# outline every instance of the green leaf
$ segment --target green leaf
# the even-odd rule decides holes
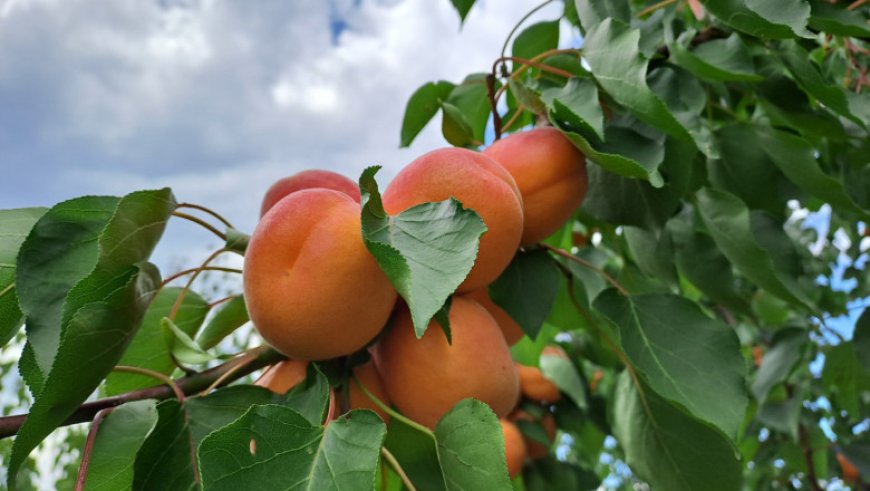
[[[822,374],[822,383],[828,391],[828,398],[832,395],[835,403],[839,408],[846,411],[854,418],[861,418],[861,393],[868,388],[868,380],[870,376],[864,373],[861,364],[858,359],[855,347],[853,342],[844,342],[829,349],[825,354],[825,362]]]
[[[20,309],[15,287],[16,273],[16,263],[19,250],[33,226],[47,210],[43,208],[19,208],[21,209],[0,210],[0,347],[4,346],[14,337],[24,320],[23,315]]]
[[[785,41],[780,46],[780,56],[801,89],[812,97],[820,101],[827,107],[841,115],[866,128],[867,123],[853,113],[850,108],[846,90],[837,83],[826,81],[817,67],[813,65],[809,53],[793,41]]]
[[[801,359],[801,350],[808,341],[807,331],[797,328],[786,328],[776,333],[769,349],[763,354],[762,363],[750,388],[754,397],[760,404],[764,404],[771,389],[780,383],[784,382],[797,362]]]
[[[586,78],[575,77],[568,80],[564,87],[546,89],[541,93],[541,97],[549,110],[552,118],[560,122],[564,128],[574,128],[594,133],[598,139],[604,139],[603,114],[600,104],[597,87],[593,80]]]
[[[559,20],[534,23],[522,31],[514,40],[512,47],[512,55],[517,58],[530,59],[546,51],[558,48],[559,34]],[[513,72],[523,64],[514,62]]]
[[[216,312],[209,320],[196,338],[196,342],[204,349],[208,350],[216,346],[226,337],[250,320],[248,314],[244,298],[241,294],[234,297],[219,308]]]
[[[806,27],[809,18],[810,10],[809,4],[804,0],[796,0],[784,3],[778,2],[767,2],[763,0],[700,0],[704,7],[721,21],[731,27],[756,37],[767,38],[779,38],[810,37]]]
[[[523,473],[523,483],[526,491],[576,490],[591,491],[600,489],[601,479],[593,472],[566,462],[562,462],[551,457],[547,457],[540,459],[536,459],[527,463]]]
[[[662,100],[648,87],[646,82],[647,62],[642,56],[639,49],[640,31],[613,19],[606,19],[601,23],[592,29],[585,40],[584,55],[589,64],[596,79],[603,89],[619,103],[627,108],[639,119],[657,129],[681,139],[692,140],[692,135],[674,116]],[[703,151],[705,147],[695,139],[696,146]]]
[[[445,102],[441,104],[442,114],[442,133],[445,139],[452,145],[459,147],[469,147],[474,146],[476,142],[474,138],[473,131],[470,124],[466,119],[463,113],[455,106],[449,103]]]
[[[870,308],[865,308],[863,312],[856,322],[853,337],[853,341],[857,357],[863,368],[866,374],[870,375]]]
[[[470,10],[473,6],[476,0],[451,0],[452,4],[459,14],[461,23],[463,23]]]
[[[374,485],[380,449],[385,435],[385,425],[375,413],[367,410],[353,411],[330,423],[325,430],[319,425],[313,425],[291,408],[275,405],[252,406],[244,415],[232,423],[208,435],[201,443],[198,450],[203,487],[210,490],[261,489],[265,491],[276,489],[319,490],[323,489],[370,490]]]
[[[670,55],[677,64],[702,79],[714,81],[741,81],[756,82],[763,79],[755,70],[753,60],[746,47],[737,33],[733,33],[726,39],[717,39],[709,40],[690,49],[691,42],[696,33],[692,28],[684,32],[674,41],[669,24],[666,29],[666,33]]]
[[[104,418],[97,433],[91,455],[85,486],[85,491],[112,491],[131,488],[134,476],[134,461],[131,457],[137,453],[150,433],[154,430],[159,418],[155,400],[142,400],[126,403],[116,408]]]
[[[135,458],[132,491],[146,491],[159,489],[174,490],[192,490],[195,482],[195,472],[193,458],[195,448],[191,439],[190,431],[184,407],[175,399],[163,401],[157,404],[158,419],[156,425],[142,444]]]
[[[605,315],[618,326],[621,346],[637,372],[657,394],[684,407],[696,418],[711,423],[732,439],[736,439],[747,406],[746,383],[746,366],[740,351],[740,343],[734,331],[722,322],[707,317],[696,304],[682,297],[668,294],[657,294],[626,297],[611,289],[600,294],[594,304],[596,309]]]
[[[227,250],[236,252],[242,255],[244,255],[250,240],[250,236],[238,230],[228,227],[226,230],[226,236],[225,247]]]
[[[587,33],[597,25],[603,22],[606,18],[611,17],[627,23],[631,20],[631,15],[628,1],[624,0],[574,0],[575,6],[578,16],[583,28]]]
[[[561,274],[555,262],[545,250],[519,251],[508,267],[489,288],[489,294],[492,300],[514,319],[532,339],[536,338],[551,309],[558,291]]]
[[[608,171],[596,165],[587,165],[587,169],[589,185],[587,194],[582,205],[582,210],[600,220],[614,224],[634,225],[643,228],[655,228],[664,224],[677,208],[679,201],[667,188],[653,188],[648,182],[626,178]]]
[[[647,79],[649,86],[664,102],[672,114],[689,133],[700,151],[710,158],[718,158],[718,152],[714,144],[711,132],[702,122],[701,115],[707,104],[707,94],[698,79],[686,71],[676,67],[664,66],[653,71]]]
[[[380,167],[369,167],[362,174],[359,181],[362,194],[362,225],[363,237],[367,247],[399,293],[409,306],[417,337],[422,337],[431,319],[470,272],[476,258],[480,237],[486,230],[486,226],[476,212],[465,208],[454,198],[436,203],[421,204],[392,217],[384,212],[379,191],[374,176]]]
[[[308,420],[311,424],[316,426],[324,423],[327,416],[330,394],[330,388],[328,380],[315,363],[309,363],[305,379],[288,391],[282,404],[293,409]]]
[[[193,397],[186,399],[185,408],[188,414],[190,434],[195,447],[209,434],[231,423],[240,417],[254,405],[275,404],[282,404],[286,396],[276,394],[265,388],[253,385],[234,385],[218,389],[205,396]]]
[[[478,73],[467,76],[463,82],[454,88],[445,102],[457,109],[471,129],[470,133],[472,142],[478,145],[485,141],[485,129],[491,113],[486,80],[488,75],[484,73]],[[495,82],[494,90],[499,88],[499,82]]]
[[[164,344],[169,352],[177,360],[186,364],[203,364],[215,359],[217,357],[206,352],[198,345],[168,317],[163,317],[160,322]]]
[[[703,221],[717,245],[738,271],[760,287],[806,311],[813,312],[814,308],[804,293],[797,285],[794,279],[776,270],[773,260],[768,252],[759,246],[752,232],[749,211],[737,197],[723,191],[706,188],[697,193],[698,210]]]
[[[860,9],[848,10],[848,2],[836,5],[824,0],[811,0],[811,15],[808,24],[814,29],[827,33],[850,37],[870,37],[870,25],[868,25],[866,16],[862,15]]]
[[[673,253],[669,236],[661,230],[649,230],[632,226],[627,226],[622,228],[626,243],[631,254],[639,269],[646,275],[664,282],[676,283],[676,273],[674,268]]]
[[[546,378],[550,380],[576,404],[580,409],[587,410],[589,405],[586,394],[585,385],[583,381],[580,377],[574,364],[568,359],[562,356],[545,354],[540,357],[540,367]]]
[[[769,126],[785,126],[793,129],[808,138],[815,139],[820,137],[835,140],[846,140],[847,135],[840,120],[826,109],[814,107],[806,95],[795,82],[783,75],[773,75],[757,86],[758,94],[759,114],[767,117]]]
[[[416,90],[407,103],[403,120],[401,131],[400,147],[408,147],[416,137],[436,114],[441,105],[449,96],[454,87],[452,83],[444,81],[428,82]]]
[[[527,85],[517,79],[510,78],[509,81],[510,93],[515,97],[517,102],[530,112],[539,115],[545,114],[547,110],[546,106],[542,100],[540,92],[533,86]]]
[[[613,422],[613,432],[625,452],[626,461],[636,475],[650,484],[651,488],[672,491],[693,491],[701,489],[712,491],[736,491],[741,489],[741,466],[729,441],[719,433],[672,406],[643,385],[638,388],[632,385],[632,379],[625,370],[619,377],[615,391]]]
[[[788,178],[802,189],[830,204],[836,209],[858,214],[865,220],[870,219],[870,213],[860,207],[846,192],[842,182],[824,173],[815,158],[815,150],[811,144],[805,140],[791,134],[768,127],[758,127],[757,131],[762,147],[771,160]]]
[[[15,441],[8,474],[9,487],[13,488],[18,468],[34,447],[75,411],[99,385],[117,363],[137,330],[159,283],[159,272],[146,260],[160,238],[176,203],[169,188],[157,191],[142,191],[129,194],[119,201],[109,221],[99,233],[91,248],[97,249],[97,260],[92,272],[78,282],[66,295],[62,321],[48,327],[59,334],[60,341],[47,376]],[[54,250],[50,248],[38,250],[29,260],[37,260]],[[60,241],[60,250],[68,250],[70,244]],[[55,264],[62,271],[68,264]],[[51,274],[57,270],[49,269],[45,273]],[[73,216],[68,224],[76,223]],[[50,214],[51,209],[40,221]]]
[[[447,483],[438,460],[438,453],[434,436],[429,429],[411,426],[396,418],[392,418],[390,422],[385,443],[385,447],[394,455],[410,479],[415,485],[419,491],[447,491]]]
[[[120,365],[140,367],[170,375],[176,367],[166,343],[162,341],[163,337],[160,320],[169,315],[179,295],[183,289],[179,287],[165,287],[157,295],[148,308],[138,331],[120,361]],[[208,311],[208,303],[200,296],[191,290],[184,298],[177,312],[176,324],[180,330],[189,335],[194,334],[202,323]],[[124,372],[113,372],[107,377],[106,392],[109,396],[161,384],[148,376]]]

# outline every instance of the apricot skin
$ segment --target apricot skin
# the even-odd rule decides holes
[[[519,375],[521,391],[524,396],[534,401],[552,403],[558,402],[561,398],[561,394],[558,388],[553,382],[546,378],[541,370],[535,367],[525,366],[517,363],[517,370]]]
[[[390,282],[364,245],[360,230],[360,205],[342,192],[324,189],[309,189],[296,192],[279,201],[261,220],[251,238],[246,254],[244,268],[244,294],[250,318],[264,339],[276,349],[290,358],[309,360],[322,360],[349,354],[362,348],[378,334],[387,321],[395,303],[397,295]]]
[[[525,334],[520,325],[506,312],[500,307],[492,301],[486,288],[483,288],[466,294],[467,297],[473,299],[486,309],[498,324],[509,346],[515,345]]]
[[[383,204],[388,214],[395,215],[412,207],[427,202],[443,201],[453,196],[462,203],[464,207],[472,209],[480,215],[488,228],[481,238],[478,254],[473,268],[457,291],[465,292],[484,287],[496,279],[510,263],[518,247],[523,227],[522,199],[513,179],[507,171],[496,162],[480,153],[460,148],[446,148],[430,152],[418,158],[400,171],[383,194]]]
[[[525,224],[522,237],[522,245],[532,245],[551,235],[563,225],[580,205],[586,194],[588,183],[584,155],[555,128],[549,127],[515,133],[499,140],[482,152],[500,163],[514,178],[524,202]]]
[[[502,418],[500,421],[504,437],[506,458],[509,477],[512,479],[521,473],[523,465],[527,455],[526,444],[520,431],[515,424]]]
[[[390,406],[390,401],[381,381],[380,377],[372,362],[369,362],[358,366],[353,369],[353,374],[366,389],[382,402],[386,405]],[[348,400],[350,409],[370,409],[379,415],[383,421],[388,423],[390,419],[389,415],[385,412],[371,399],[364,393],[355,380],[352,379],[348,381]]]
[[[355,182],[340,174],[325,170],[306,170],[278,180],[268,189],[262,201],[260,213],[261,217],[281,199],[291,193],[305,189],[318,188],[331,189],[345,193],[358,203],[360,202],[360,190]]]
[[[518,399],[519,382],[509,349],[494,319],[477,302],[461,297],[454,297],[449,315],[453,344],[449,345],[442,329],[435,321],[431,322],[424,336],[417,340],[410,315],[405,305],[398,310],[389,330],[374,348],[375,365],[390,399],[399,410],[411,419],[431,428],[459,401],[471,397],[488,404],[500,418],[512,410]]]
[[[254,384],[259,386],[264,387],[278,394],[284,394],[304,380],[307,375],[307,369],[309,362],[305,360],[285,360],[267,368]]]

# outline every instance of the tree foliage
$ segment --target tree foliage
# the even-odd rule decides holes
[[[460,80],[427,82],[409,97],[399,140],[406,147],[440,113],[444,138],[451,144],[475,149],[508,133],[546,124],[556,128],[587,157],[589,192],[568,223],[542,243],[522,249],[488,293],[527,334],[511,351],[516,361],[541,368],[566,397],[554,404],[520,403],[533,420],[554,417],[559,435],[546,457],[527,462],[515,489],[628,489],[643,481],[653,490],[864,489],[870,477],[870,281],[866,266],[870,241],[870,80],[870,6],[867,2],[731,0],[727,1],[549,0],[564,8],[559,18],[533,23],[521,21],[490,70]],[[242,295],[217,300],[191,288],[201,271],[224,268],[208,265],[219,254],[244,254],[247,238],[213,211],[197,219],[227,241],[183,285],[170,287],[148,258],[170,219],[188,218],[169,189],[133,192],[123,197],[80,197],[51,207],[0,210],[0,342],[25,343],[18,365],[20,380],[3,364],[23,400],[33,397],[27,418],[0,417],[2,457],[9,488],[28,489],[33,484],[32,450],[67,424],[93,421],[87,443],[73,430],[83,489],[480,489],[509,489],[501,434],[494,413],[481,401],[463,400],[431,430],[394,412],[387,425],[371,410],[330,413],[331,389],[346,395],[354,367],[368,358],[366,351],[312,365],[304,382],[283,395],[234,381],[282,358],[266,348],[245,345],[240,353],[223,340],[248,323]],[[450,297],[471,269],[485,225],[457,200],[423,204],[393,217],[384,212],[373,168],[359,178],[363,196],[361,233],[369,250],[409,306],[419,338],[434,317],[445,329]],[[550,445],[543,426],[529,421],[518,426],[527,438]],[[463,23],[475,23],[474,0],[452,1]],[[554,344],[567,356],[554,356],[544,349]]]

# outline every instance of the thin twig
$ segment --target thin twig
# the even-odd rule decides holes
[[[181,212],[175,211],[171,214],[177,217],[182,218],[197,224],[207,229],[220,238],[225,241],[227,240],[226,234],[222,232],[210,224],[199,218],[192,215]]]
[[[207,257],[196,271],[192,275],[185,286],[179,294],[169,314],[169,319],[174,321],[176,315],[187,293],[191,288],[193,283],[204,269],[208,267],[211,261],[221,254],[228,251],[228,249],[223,248],[217,250]]]
[[[243,368],[247,365],[257,359],[257,354],[248,352],[237,358],[234,359],[237,360],[237,364],[230,368],[210,385],[200,393],[201,396],[205,396],[213,390],[221,385],[221,384],[235,373]]]
[[[200,267],[187,269],[173,274],[162,281],[162,287],[169,283],[179,278],[188,274],[194,273],[198,271],[219,271],[231,273],[236,273],[241,274],[244,272],[240,269],[223,267],[209,266],[204,268]]]
[[[208,304],[208,308],[211,309],[217,306],[218,305],[228,302],[234,299],[239,297],[239,295],[230,295],[223,298],[213,301]]]
[[[174,393],[177,399],[182,403],[185,399],[185,394],[171,377],[159,372],[144,368],[122,365],[117,365],[112,370],[114,371],[132,373],[149,377],[160,381],[169,386]]]
[[[544,243],[539,243],[538,246],[550,251],[594,271],[604,278],[609,283],[619,291],[623,296],[629,296],[628,291],[616,280],[601,269],[589,262],[570,253],[559,248],[554,247]]]
[[[190,203],[183,202],[176,205],[176,209],[179,208],[189,208],[199,210],[204,212],[210,215],[218,220],[228,227],[235,229],[235,227],[225,218],[221,215],[207,207],[201,205]]]
[[[82,458],[76,481],[75,491],[83,491],[85,488],[85,484],[90,461],[97,433],[101,424],[105,417],[109,415],[115,408],[112,407],[99,411],[96,415],[91,425],[82,454]]]
[[[381,447],[381,454],[393,469],[399,477],[408,491],[416,491],[416,488],[404,471],[394,455],[385,447]]]
[[[502,130],[501,123],[501,117],[498,112],[496,95],[495,94],[495,84],[496,78],[494,74],[491,74],[486,77],[486,82],[487,94],[490,105],[493,120],[494,134],[494,138],[496,141],[500,139]]]
[[[15,282],[12,282],[0,291],[0,297],[4,296],[4,295],[15,288]]]
[[[367,397],[381,409],[395,419],[399,420],[405,424],[433,437],[434,439],[434,434],[432,430],[410,419],[394,410],[383,402],[368,390],[354,374],[352,377],[354,381]]]
[[[535,7],[531,10],[523,17],[522,17],[509,33],[502,47],[500,54],[501,57],[504,58],[506,53],[507,48],[509,44],[510,40],[522,24],[538,11],[554,1],[552,0],[546,0],[541,4]]]
[[[866,3],[867,3],[868,0],[856,0],[847,7],[847,10],[850,11],[857,9],[857,8]]]
[[[519,120],[520,116],[524,113],[526,107],[522,104],[520,104],[513,115],[504,125],[502,129],[504,131],[508,130],[515,122]]]
[[[659,9],[675,3],[680,0],[663,0],[646,8],[637,13],[637,17],[643,17]]]
[[[505,61],[511,61],[536,68],[547,72],[567,78],[575,77],[576,75],[570,72],[525,58],[510,56],[504,56],[497,59],[494,63],[494,65]]]
[[[563,54],[579,55],[582,50],[570,48],[571,49],[552,49],[541,53],[530,59],[533,62],[539,62],[551,56]],[[509,80],[514,80],[527,70],[531,68],[531,65],[523,65],[510,74]],[[496,100],[498,100],[503,93],[508,88],[508,84],[504,83],[496,93]],[[496,62],[493,66],[493,70],[495,70]]]

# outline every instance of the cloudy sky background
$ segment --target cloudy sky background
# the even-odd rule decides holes
[[[445,145],[436,119],[409,149],[398,149],[400,127],[406,101],[417,87],[430,80],[460,81],[467,73],[487,71],[512,27],[538,0],[479,0],[460,30],[458,15],[448,0],[260,0],[256,2],[193,0],[0,0],[0,208],[47,205],[85,194],[123,194],[136,190],[171,186],[179,200],[211,206],[248,233],[255,227],[261,195],[274,180],[307,168],[327,168],[355,179],[366,165],[379,164],[386,168],[378,175],[382,186],[404,165],[426,151]],[[185,222],[172,224],[155,260],[162,266],[202,257],[218,242]],[[556,2],[531,20],[556,18],[562,4]]]

